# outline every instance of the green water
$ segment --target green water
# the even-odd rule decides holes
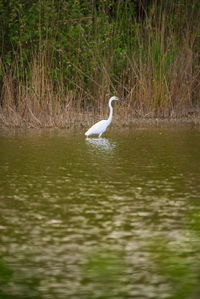
[[[164,274],[162,262],[164,258],[167,265],[166,254],[163,258],[160,243],[164,241],[179,257],[179,253],[185,258],[179,262],[193,265],[199,240],[197,235],[190,230],[191,215],[200,205],[200,131],[188,128],[172,129],[155,129],[110,130],[102,139],[85,139],[83,132],[51,131],[20,131],[10,132],[0,131],[0,254],[1,258],[12,271],[12,275],[0,283],[4,295],[8,293],[9,298],[163,298],[173,295],[176,285],[171,284],[170,273]],[[176,271],[177,265],[170,265]],[[195,271],[190,274],[195,276]],[[195,289],[195,277],[193,282]],[[160,255],[159,259],[154,257]]]

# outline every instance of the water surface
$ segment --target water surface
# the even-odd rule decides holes
[[[23,281],[33,282],[29,288],[33,298],[164,298],[172,292],[170,284],[157,267],[152,254],[159,239],[163,240],[173,248],[181,248],[189,260],[194,259],[194,249],[190,242],[198,243],[198,239],[193,238],[188,230],[189,214],[199,206],[200,194],[200,131],[193,129],[157,129],[127,129],[107,132],[103,138],[85,138],[83,132],[51,131],[16,131],[11,133],[1,132],[0,141],[0,232],[1,256],[16,272],[13,284],[9,285],[11,293],[20,292],[17,288],[18,282],[16,276],[20,276]],[[105,281],[101,281],[101,272],[113,276],[104,293]],[[106,272],[106,266],[114,255],[113,272]]]

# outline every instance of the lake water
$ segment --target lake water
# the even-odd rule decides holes
[[[200,239],[191,227],[198,226],[193,217],[200,205],[200,130],[187,128],[165,129],[136,129],[110,130],[101,139],[95,138],[85,139],[83,132],[72,132],[56,130],[0,132],[0,256],[5,268],[13,273],[4,280],[2,294],[10,294],[10,298],[57,298],[167,298],[173,295],[182,283],[195,285],[196,277],[194,266]],[[179,267],[186,269],[180,272]]]

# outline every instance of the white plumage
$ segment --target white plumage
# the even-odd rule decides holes
[[[99,138],[105,132],[107,128],[110,124],[112,120],[113,110],[112,106],[111,104],[113,100],[120,100],[115,96],[114,96],[110,98],[109,103],[110,112],[109,117],[107,120],[102,120],[100,121],[95,124],[90,128],[88,130],[85,134],[87,137],[91,135],[99,135]]]

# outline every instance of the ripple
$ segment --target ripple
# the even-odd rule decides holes
[[[98,151],[103,152],[107,152],[111,151],[115,148],[115,144],[110,142],[108,139],[104,138],[86,138],[85,140],[86,144],[90,146],[92,148]]]

